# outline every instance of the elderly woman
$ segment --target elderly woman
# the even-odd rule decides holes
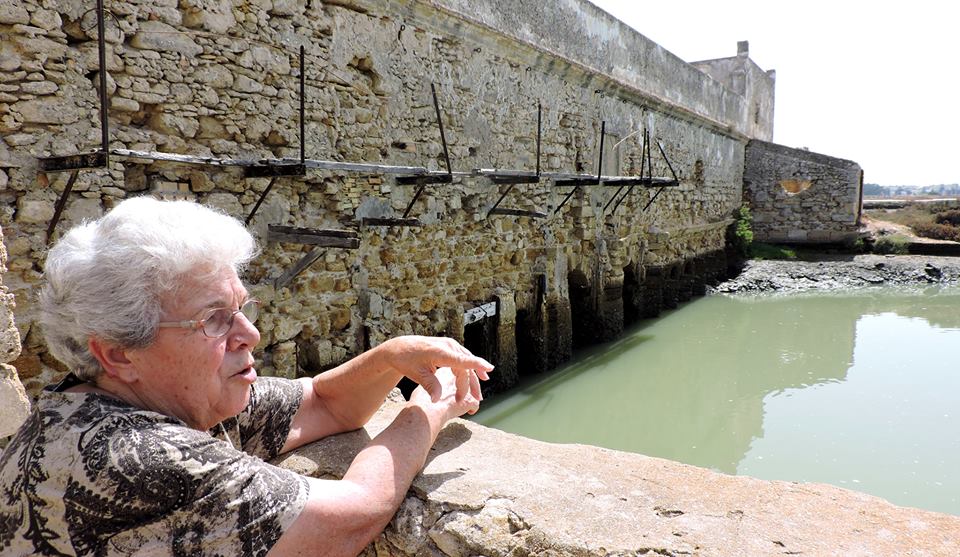
[[[40,294],[43,329],[51,352],[73,372],[41,394],[31,415],[0,456],[0,555],[356,555],[384,528],[398,507],[443,425],[451,418],[476,411],[481,398],[479,382],[493,367],[452,340],[426,337],[397,337],[328,372],[296,381],[257,376],[252,353],[261,336],[255,326],[259,303],[252,299],[238,276],[255,253],[254,240],[238,221],[196,204],[139,198],[124,201],[100,220],[73,228],[51,249],[46,264],[46,284]],[[420,384],[396,419],[356,457],[341,481],[304,477],[264,462],[282,453],[325,436],[362,427],[404,375]]]

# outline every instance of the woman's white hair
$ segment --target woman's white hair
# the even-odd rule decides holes
[[[144,348],[155,340],[162,311],[161,302],[182,286],[186,278],[196,280],[232,269],[239,274],[257,252],[255,241],[240,221],[213,209],[188,201],[161,201],[148,197],[136,197],[122,202],[100,219],[74,227],[50,249],[45,266],[45,283],[39,295],[40,320],[49,350],[81,379],[92,380],[103,370],[88,348],[88,339],[94,337],[125,348]]]

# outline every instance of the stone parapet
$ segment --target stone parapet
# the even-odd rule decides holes
[[[364,551],[363,556],[546,556],[683,555],[714,556],[747,555],[917,555],[944,556],[960,554],[960,517],[895,506],[879,498],[823,484],[770,481],[728,475],[661,459],[586,446],[542,443],[456,419],[443,430],[422,473],[418,476],[388,528]],[[383,428],[403,404],[395,398],[385,405],[367,428],[318,442],[277,459],[276,464],[300,473],[325,478],[341,478],[357,451]]]

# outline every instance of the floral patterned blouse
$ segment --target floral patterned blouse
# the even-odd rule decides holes
[[[0,456],[0,554],[5,556],[38,555],[260,556],[266,554],[302,511],[310,489],[304,476],[264,463],[279,453],[302,399],[302,387],[297,382],[276,378],[259,378],[252,387],[249,405],[239,416],[223,421],[208,432],[193,430],[177,419],[134,407],[112,397],[90,393],[61,392],[80,381],[73,376],[40,394],[31,414]]]

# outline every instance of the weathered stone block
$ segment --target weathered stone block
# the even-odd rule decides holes
[[[6,364],[0,364],[0,438],[12,435],[20,426],[27,417],[30,410],[30,403],[24,388],[18,377],[17,371],[13,366]]]
[[[2,0],[0,3],[0,24],[12,25],[15,24],[28,24],[30,21],[30,14],[20,1],[16,0]]]
[[[160,21],[141,21],[139,31],[131,38],[130,43],[134,48],[149,50],[170,52],[182,54],[186,56],[198,56],[203,52],[203,48],[195,43],[189,35],[178,32],[176,28]]]
[[[224,34],[230,29],[235,26],[237,22],[233,12],[232,2],[228,0],[186,0],[179,5],[183,11],[183,23],[186,27],[204,30],[219,34]]]
[[[71,124],[76,122],[81,118],[75,100],[62,97],[49,97],[47,98],[22,101],[11,105],[11,110],[20,113],[24,122],[43,124]]]
[[[30,23],[35,26],[48,31],[58,30],[62,25],[62,20],[60,14],[55,11],[47,9],[37,9],[32,15],[30,19]]]
[[[33,224],[44,224],[48,222],[52,219],[54,212],[54,204],[45,200],[31,199],[24,197],[20,197],[17,201],[16,221],[20,223]]]

